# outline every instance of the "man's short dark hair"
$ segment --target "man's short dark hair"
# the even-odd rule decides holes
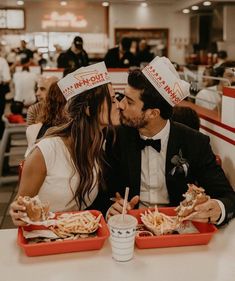
[[[144,110],[157,108],[160,110],[160,116],[164,119],[168,119],[171,117],[173,108],[162,96],[153,86],[144,75],[140,69],[135,69],[129,73],[128,80],[128,84],[135,89],[140,90],[141,90],[140,99],[143,101],[144,105],[142,109],[144,112]]]

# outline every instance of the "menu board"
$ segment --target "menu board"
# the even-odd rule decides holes
[[[0,9],[0,29],[24,29],[25,25],[24,14],[24,10],[20,9]]]

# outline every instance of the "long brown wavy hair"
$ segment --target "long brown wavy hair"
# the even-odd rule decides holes
[[[41,122],[51,127],[53,126],[57,126],[64,123],[68,121],[68,117],[65,110],[66,100],[64,96],[59,88],[56,81],[52,83],[47,94],[44,103],[43,101],[43,106],[41,111],[37,119],[37,122]]]
[[[63,125],[56,129],[54,128],[48,130],[47,136],[59,136],[68,140],[69,145],[68,146],[75,168],[79,175],[80,179],[78,186],[74,195],[74,199],[80,209],[83,202],[86,207],[85,197],[86,193],[89,196],[92,190],[97,184],[99,188],[105,188],[104,176],[104,169],[106,164],[104,158],[103,145],[104,137],[104,131],[100,125],[100,113],[101,113],[105,102],[107,103],[108,113],[108,117],[109,129],[112,129],[111,112],[112,106],[112,102],[107,83],[82,93],[72,98],[69,102],[67,110],[69,115],[70,120],[67,124]]]

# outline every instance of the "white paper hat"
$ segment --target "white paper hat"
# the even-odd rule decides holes
[[[155,57],[142,71],[143,73],[150,82],[171,106],[175,106],[177,104],[190,94],[189,91],[190,84],[183,80],[181,80],[175,68],[168,58],[164,57]]]
[[[59,87],[66,99],[67,100],[83,92],[101,85],[106,84],[111,82],[111,81],[108,75],[107,69],[104,62],[100,62],[86,67],[82,67],[75,71],[69,74],[58,82]]]

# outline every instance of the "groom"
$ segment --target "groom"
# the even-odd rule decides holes
[[[129,74],[128,83],[124,95],[119,96],[119,106],[121,113],[121,121],[123,125],[117,131],[115,144],[107,142],[107,153],[112,170],[109,176],[110,197],[116,196],[116,202],[108,209],[108,217],[121,212],[125,187],[130,187],[129,208],[134,208],[136,204],[147,207],[156,205],[176,206],[184,199],[182,195],[186,192],[188,183],[193,183],[204,188],[207,194],[211,197],[209,201],[197,207],[197,212],[192,215],[191,219],[203,222],[210,222],[217,224],[228,222],[235,214],[235,193],[227,180],[221,167],[216,164],[216,160],[211,148],[208,137],[181,124],[170,121],[173,106],[177,104],[189,94],[189,84],[180,79],[173,66],[167,58],[156,57],[143,71],[135,70]]]

